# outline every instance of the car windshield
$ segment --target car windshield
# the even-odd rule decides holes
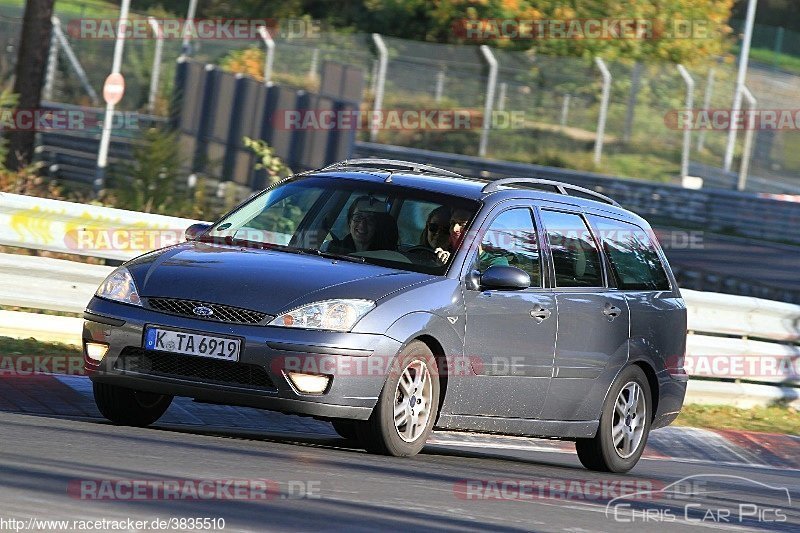
[[[254,197],[214,224],[201,240],[283,250],[288,252],[313,254],[348,261],[370,263],[393,268],[440,275],[445,273],[479,206],[476,201],[383,183],[376,183],[337,177],[306,176],[291,179]]]

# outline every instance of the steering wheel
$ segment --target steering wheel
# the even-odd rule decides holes
[[[437,255],[435,251],[429,247],[422,245],[416,245],[411,247],[404,252],[407,254],[421,256],[424,261],[430,261],[435,263],[440,264]]]

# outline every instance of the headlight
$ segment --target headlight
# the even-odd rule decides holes
[[[132,277],[128,270],[123,267],[119,267],[108,276],[101,284],[96,292],[96,296],[128,304],[141,306],[141,301]]]
[[[341,331],[348,331],[369,311],[375,306],[374,302],[367,300],[345,299],[340,299],[316,302],[302,306],[277,317],[268,324],[274,326]]]

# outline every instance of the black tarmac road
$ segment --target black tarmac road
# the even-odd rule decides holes
[[[6,411],[0,414],[2,447],[0,457],[0,530],[19,529],[62,530],[59,525],[28,520],[146,520],[151,531],[154,519],[199,518],[224,519],[224,531],[373,531],[377,530],[606,531],[703,531],[707,529],[794,530],[800,529],[800,472],[766,467],[696,464],[665,459],[644,459],[627,475],[594,474],[582,468],[574,454],[509,448],[482,448],[443,444],[429,445],[419,457],[403,459],[369,455],[348,442],[328,435],[235,429],[213,429],[164,424],[148,429],[117,427],[93,417],[34,416]],[[203,481],[246,480],[269,480],[268,499],[226,499],[226,490],[214,489],[214,499],[165,499],[145,490],[135,498],[120,487],[131,487],[134,480],[156,482],[183,481],[182,491]],[[624,482],[649,492],[625,501],[608,501],[619,495]],[[175,522],[161,531],[193,530],[189,522]],[[676,497],[675,481],[692,488],[686,498]],[[72,521],[66,530],[78,530],[86,524]]]

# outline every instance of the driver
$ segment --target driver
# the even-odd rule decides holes
[[[347,254],[357,252],[379,250],[397,250],[397,225],[392,216],[387,213],[383,202],[371,196],[364,195],[357,198],[349,207],[347,217],[349,232],[344,238],[331,240],[323,250],[341,254]]]

